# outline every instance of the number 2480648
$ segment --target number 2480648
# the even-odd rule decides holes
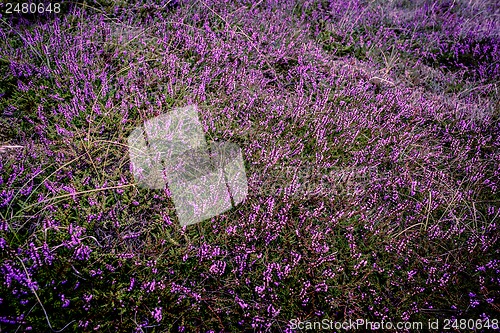
[[[11,3],[7,2],[5,5],[5,14],[12,14],[16,13],[31,14],[55,13],[59,13],[61,10],[61,3],[28,3],[30,2],[22,3]]]

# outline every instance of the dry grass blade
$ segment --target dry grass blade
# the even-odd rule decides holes
[[[8,150],[19,149],[24,148],[24,146],[12,145],[3,145],[1,146],[0,147],[0,153],[7,152]]]

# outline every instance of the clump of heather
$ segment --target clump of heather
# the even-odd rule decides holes
[[[1,331],[175,331],[184,332],[293,331],[289,320],[318,320],[426,321],[459,318],[500,319],[499,184],[500,174],[499,29],[499,5],[494,1],[291,1],[136,1],[130,2],[95,2],[91,5],[65,4],[59,14],[1,16],[0,30],[0,326]],[[238,207],[194,226],[179,227],[169,190],[150,190],[137,187],[130,171],[126,137],[147,119],[189,104],[198,104],[207,140],[235,142],[242,148],[249,185],[248,196]]]

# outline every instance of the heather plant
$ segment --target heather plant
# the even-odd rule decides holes
[[[495,1],[230,1],[137,1],[66,3],[61,14],[0,16],[0,273],[0,330],[8,332],[61,330],[66,331],[210,332],[267,331],[293,332],[289,320],[348,320],[423,321],[448,318],[500,319],[499,185],[500,173],[499,34],[498,5]],[[248,196],[239,206],[201,223],[180,227],[168,186],[158,191],[137,186],[130,168],[127,137],[146,120],[192,103],[199,106],[200,120],[209,142],[231,142],[241,147],[248,180]]]

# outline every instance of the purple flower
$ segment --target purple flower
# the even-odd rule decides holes
[[[154,319],[158,322],[160,322],[162,319],[162,307],[156,307],[151,313]]]
[[[78,260],[84,261],[89,259],[90,255],[90,254],[92,251],[88,246],[84,245],[80,245],[74,252],[74,257]]]

